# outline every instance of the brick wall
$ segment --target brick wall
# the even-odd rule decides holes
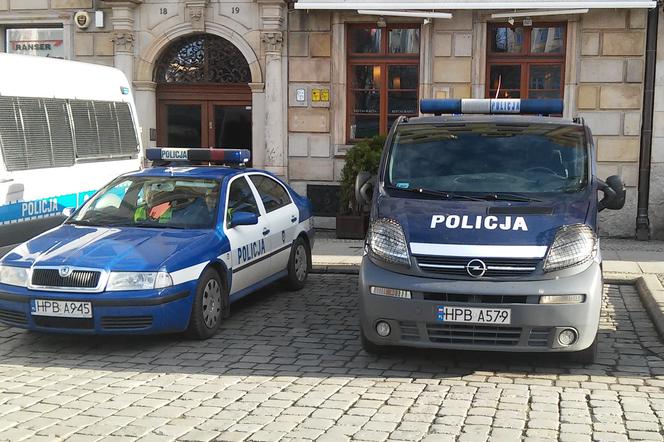
[[[628,199],[625,208],[620,212],[605,211],[600,214],[601,235],[620,236],[633,236],[635,227],[639,152],[640,138],[640,122],[643,94],[646,12],[637,10],[592,10],[582,17],[580,28],[580,57],[578,77],[578,94],[577,99],[578,115],[585,118],[595,137],[598,163],[598,176],[603,179],[614,174],[622,175],[628,187]]]

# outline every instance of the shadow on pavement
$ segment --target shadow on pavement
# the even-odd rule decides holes
[[[225,321],[216,336],[206,341],[189,340],[181,335],[149,336],[89,336],[34,333],[12,328],[0,328],[0,366],[53,367],[119,372],[162,373],[187,373],[238,376],[429,378],[461,377],[481,373],[486,376],[521,378],[525,376],[589,375],[642,378],[664,373],[664,363],[656,353],[662,344],[648,320],[633,288],[607,287],[600,333],[600,359],[596,365],[584,366],[570,362],[565,355],[398,349],[388,356],[370,356],[359,346],[356,292],[357,278],[352,275],[313,275],[305,289],[299,292],[286,292],[278,285],[271,286],[233,305],[231,318]]]

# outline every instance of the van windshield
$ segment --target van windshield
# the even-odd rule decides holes
[[[484,122],[458,123],[440,125],[407,125],[397,129],[390,151],[385,181],[387,186],[405,190],[421,189],[454,193],[522,193],[527,194],[570,193],[582,191],[588,182],[588,156],[584,130],[581,126],[525,123],[512,124]]]

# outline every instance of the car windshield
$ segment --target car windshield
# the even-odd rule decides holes
[[[588,178],[588,155],[583,127],[573,125],[539,124],[527,123],[511,124],[484,122],[460,123],[440,125],[405,125],[396,131],[390,153],[385,180],[388,187],[406,190],[423,190],[430,195],[434,192],[466,193],[483,195],[518,194],[551,194],[579,192],[585,188]]]
[[[85,225],[163,228],[212,228],[219,199],[219,183],[213,180],[193,179],[178,177],[120,177],[101,190],[68,220],[68,223]]]

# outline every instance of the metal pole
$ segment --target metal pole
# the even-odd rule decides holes
[[[638,196],[636,226],[636,240],[650,240],[650,226],[648,212],[650,181],[654,102],[657,47],[657,36],[660,1],[657,8],[649,9],[646,42],[646,58],[641,136],[639,165]]]

